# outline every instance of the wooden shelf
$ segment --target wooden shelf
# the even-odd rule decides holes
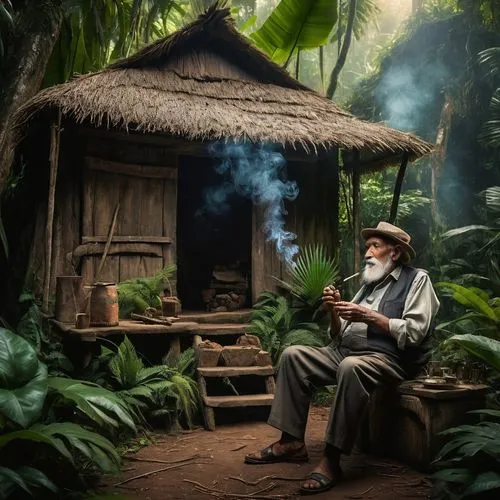
[[[260,366],[238,367],[230,367],[219,366],[215,367],[202,367],[198,368],[198,373],[205,377],[231,377],[247,375],[270,376],[274,374],[274,368],[271,366]]]
[[[233,396],[205,396],[204,401],[205,405],[212,408],[221,407],[237,407],[260,406],[271,406],[275,395],[271,394],[253,394],[255,395]]]

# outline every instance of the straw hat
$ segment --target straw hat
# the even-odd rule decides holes
[[[400,246],[403,253],[407,254],[406,262],[408,262],[416,256],[416,253],[410,244],[411,239],[410,235],[398,227],[386,222],[379,222],[376,228],[366,228],[361,230],[361,234],[364,239],[367,239],[373,236],[380,236],[386,239],[388,239]]]

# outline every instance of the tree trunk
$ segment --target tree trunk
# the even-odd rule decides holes
[[[357,0],[351,0],[349,9],[347,25],[341,50],[335,66],[331,73],[330,82],[327,92],[327,97],[332,99],[335,93],[338,83],[338,79],[341,71],[344,67],[350,46],[352,37],[354,23],[356,15],[357,5]]]
[[[51,55],[55,43],[59,36],[63,18],[61,10],[55,7],[49,18],[46,12],[40,12],[39,19],[43,17],[43,22],[37,23],[30,23],[29,28],[24,31],[15,44],[8,65],[7,74],[2,79],[3,93],[0,98],[0,193],[2,192],[11,169],[14,153],[13,135],[10,124],[13,113],[23,104],[37,93],[41,86],[48,61]],[[20,13],[19,26],[24,26],[23,17],[36,18],[33,9],[40,9],[38,5],[34,7],[27,7],[31,12]]]
[[[436,228],[440,227],[442,223],[438,205],[438,188],[440,176],[441,176],[447,153],[447,147],[453,116],[453,111],[452,102],[450,96],[446,93],[444,97],[444,103],[441,112],[440,121],[438,127],[435,145],[431,160],[432,175],[431,178],[431,207],[432,219]]]

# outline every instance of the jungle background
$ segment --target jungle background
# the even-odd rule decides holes
[[[396,222],[412,235],[420,267],[429,270],[442,304],[437,323],[434,358],[452,366],[470,360],[485,370],[488,382],[497,389],[500,366],[500,268],[498,263],[500,232],[500,171],[498,166],[500,139],[500,0],[286,0],[288,15],[279,14],[279,0],[232,0],[232,12],[242,33],[303,83],[335,100],[355,115],[419,135],[437,146],[433,154],[408,167]],[[2,267],[25,277],[23,290],[11,289],[9,277],[2,283],[2,331],[0,353],[0,498],[22,498],[31,494],[81,498],[96,486],[100,474],[119,470],[120,451],[149,442],[148,431],[156,422],[171,430],[197,421],[199,402],[193,378],[194,360],[192,351],[158,366],[148,366],[128,340],[104,349],[78,380],[58,341],[44,329],[36,298],[29,293],[29,270],[18,265],[33,235],[23,226],[23,158],[14,158],[9,126],[14,111],[42,88],[69,80],[75,74],[96,71],[187,24],[212,3],[208,0],[0,0],[0,159]],[[324,319],[315,314],[322,288],[340,275],[348,275],[353,268],[352,198],[350,173],[341,172],[340,244],[337,256],[326,256],[319,247],[305,250],[289,283],[284,284],[290,295],[265,294],[255,307],[252,327],[277,364],[284,347],[295,344],[325,345]],[[463,497],[485,498],[500,487],[500,414],[495,391],[476,427],[453,430],[451,444],[438,458],[435,494],[444,498]],[[361,223],[366,228],[388,217],[398,166],[363,176],[361,184]],[[279,39],[268,20],[278,20],[288,33],[300,33],[304,26],[310,27],[315,8],[332,8],[301,43]],[[169,277],[170,269],[142,285],[147,297],[156,297],[159,280]],[[328,401],[334,389],[328,389],[317,400]],[[24,451],[33,457],[26,463]]]

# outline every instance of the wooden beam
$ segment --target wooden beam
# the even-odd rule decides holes
[[[163,257],[162,249],[157,244],[145,243],[112,243],[108,251],[108,255],[134,254],[143,255],[147,255],[157,257]],[[102,255],[104,252],[105,243],[86,243],[75,248],[71,255],[74,258],[79,258],[83,256]]]
[[[397,216],[397,212],[401,191],[405,173],[408,164],[409,156],[406,152],[403,157],[402,162],[399,169],[396,181],[390,212],[389,218],[388,222],[392,224],[395,222]]]
[[[147,178],[170,179],[177,179],[177,168],[158,166],[151,166],[121,163],[93,157],[85,157],[85,164],[88,169],[131,176]]]
[[[163,244],[171,244],[173,240],[169,237],[163,236],[113,236],[111,243],[140,243]],[[107,236],[82,236],[82,244],[95,243],[105,243],[107,240]]]
[[[49,182],[48,201],[46,227],[46,247],[44,284],[42,302],[42,309],[45,313],[49,313],[49,296],[51,279],[52,263],[53,235],[53,231],[55,207],[55,197],[59,157],[59,153],[61,124],[61,114],[59,111],[57,122],[52,123],[50,133],[50,165]]]

